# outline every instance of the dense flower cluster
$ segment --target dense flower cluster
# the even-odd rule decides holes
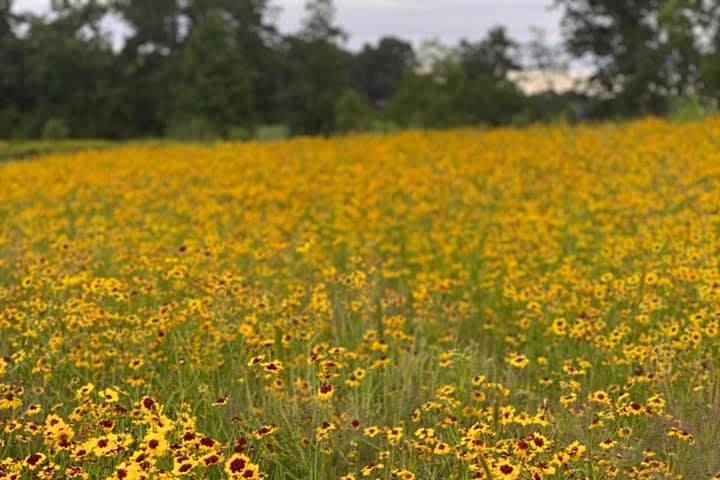
[[[571,128],[559,126],[486,132],[411,133],[240,145],[135,147],[48,157],[0,166],[0,479],[162,479],[167,478],[316,479],[709,479],[718,473],[720,335],[720,121],[678,125],[652,119],[630,124]]]

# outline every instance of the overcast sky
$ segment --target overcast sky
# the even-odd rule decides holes
[[[350,34],[349,47],[356,49],[366,42],[372,42],[386,34],[392,34],[409,40],[416,44],[425,39],[436,37],[449,44],[455,44],[460,38],[479,39],[491,27],[498,24],[506,26],[513,37],[521,41],[528,40],[531,26],[542,27],[547,33],[549,42],[556,43],[560,41],[559,26],[560,11],[549,8],[553,0],[336,0],[339,24]],[[291,32],[297,29],[303,14],[304,0],[273,0],[274,5],[281,8],[277,24],[283,32]],[[49,0],[15,0],[16,10],[31,10],[39,12],[48,10]]]

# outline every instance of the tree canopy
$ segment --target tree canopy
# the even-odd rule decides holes
[[[354,52],[347,47],[348,36],[337,22],[333,0],[308,0],[301,28],[292,34],[281,34],[274,23],[275,11],[270,0],[53,0],[51,13],[39,15],[14,10],[12,0],[0,0],[0,138],[40,137],[45,132],[64,132],[73,137],[133,138],[169,135],[194,138],[247,138],[262,124],[285,124],[293,134],[312,135],[372,128],[382,125],[436,128],[475,124],[498,125],[558,118],[610,117],[668,113],[676,99],[690,98],[702,105],[715,106],[720,92],[720,6],[710,0],[554,0],[562,15],[563,45],[548,45],[540,33],[525,45],[510,37],[502,26],[494,27],[478,40],[464,40],[451,47],[431,40],[418,47],[391,34]],[[542,71],[568,69],[575,65],[592,68],[591,85],[582,92],[557,93],[550,81],[547,92],[529,95],[510,80],[513,72],[526,68]],[[110,17],[123,23],[126,34],[121,44],[114,40],[105,20]]]

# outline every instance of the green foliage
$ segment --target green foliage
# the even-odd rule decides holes
[[[514,85],[506,79],[508,71],[515,66],[516,46],[506,35],[503,29],[492,29],[487,37],[476,44],[463,42],[458,50],[445,49],[440,45],[426,45],[424,64],[407,71],[399,90],[389,106],[390,117],[401,125],[419,127],[438,128],[470,124],[482,124],[497,125],[511,123],[525,108],[526,101]]]
[[[517,59],[519,55],[518,51],[519,45],[507,35],[506,30],[502,27],[493,27],[484,39],[476,43],[461,41],[458,51],[460,61],[468,77],[473,78],[484,75],[500,80],[505,79],[510,71],[520,67]]]
[[[472,124],[499,125],[546,121],[560,115],[571,119],[614,118],[647,114],[668,114],[677,119],[707,114],[692,111],[692,105],[678,106],[679,99],[699,96],[706,105],[720,97],[720,6],[698,0],[640,0],[628,3],[611,0],[556,0],[562,10],[566,52],[547,45],[541,32],[526,45],[517,44],[501,26],[493,28],[479,41],[463,41],[452,47],[428,40],[416,52],[410,43],[389,35],[353,54],[345,47],[346,35],[336,23],[333,0],[308,0],[300,32],[282,36],[274,26],[270,0],[115,0],[108,2],[89,0],[55,2],[50,16],[18,14],[7,0],[0,3],[0,138],[41,138],[48,119],[60,118],[74,137],[114,139],[168,135],[191,139],[223,138],[242,139],[255,135],[257,124],[286,125],[292,135],[329,135],[333,132],[372,129],[378,121],[401,127],[441,128]],[[508,78],[509,73],[523,67],[543,71],[561,71],[571,64],[565,53],[593,64],[591,95],[524,95]],[[106,21],[109,15],[121,18],[130,28],[121,48],[115,48]],[[345,92],[356,89],[374,107],[371,115]]]
[[[710,20],[713,3],[694,0],[639,0],[631,2],[619,2],[615,0],[557,0],[558,4],[564,7],[563,23],[568,51],[575,57],[593,60],[595,65],[595,88],[600,90],[604,101],[598,102],[602,114],[611,115],[663,114],[667,111],[669,100],[676,96],[686,96],[704,87],[701,76],[702,52],[701,45],[711,38],[718,19]]]
[[[338,45],[344,37],[344,33],[334,25],[334,9],[330,8],[331,3],[326,0],[314,0],[307,3],[307,17],[304,22],[305,27],[296,37],[289,40],[290,77],[289,90],[289,101],[290,105],[289,120],[290,129],[293,134],[312,135],[328,135],[335,130],[335,107],[338,99],[349,84],[349,68],[351,56]]]
[[[401,127],[396,123],[390,120],[379,118],[375,118],[372,123],[370,127],[370,131],[380,133],[396,133],[400,131]]]
[[[228,130],[226,137],[228,140],[237,141],[246,141],[252,139],[254,135],[252,130],[246,127],[238,126],[231,126]]]
[[[65,153],[83,150],[108,148],[116,144],[112,142],[93,140],[74,140],[31,141],[11,142],[0,142],[0,161],[17,160],[46,154],[57,153]]]
[[[386,103],[395,95],[404,75],[405,70],[412,65],[415,60],[415,55],[412,47],[409,43],[394,37],[383,37],[376,46],[365,45],[362,51],[358,54],[353,63],[353,78],[356,88],[374,103]]]
[[[700,121],[707,117],[717,113],[717,109],[703,103],[701,99],[697,96],[692,96],[688,97],[677,97],[670,100],[669,118],[678,122],[689,122]]]
[[[289,137],[289,129],[287,125],[281,124],[271,124],[269,125],[260,125],[256,130],[255,134],[255,138],[262,141],[281,140]]]
[[[41,135],[43,140],[58,140],[67,139],[70,135],[70,130],[62,119],[54,118],[47,121],[44,126]]]
[[[13,138],[19,136],[18,125],[22,121],[22,116],[16,106],[11,105],[0,110],[0,138]]]
[[[175,119],[169,123],[166,133],[168,137],[176,140],[189,141],[197,141],[201,142],[218,140],[222,135],[214,128],[214,123],[202,116],[188,116]]]
[[[21,38],[22,46],[18,54],[23,73],[16,81],[20,82],[16,106],[23,114],[23,120],[18,127],[24,133],[35,137],[42,136],[47,119],[61,118],[75,137],[113,137],[117,127],[116,120],[121,114],[121,100],[117,94],[118,69],[113,58],[114,54],[110,42],[99,30],[106,9],[92,2],[72,8],[58,9],[49,20],[34,18],[29,20],[27,33]]]
[[[357,91],[349,89],[345,91],[336,101],[335,108],[336,130],[343,133],[364,131],[370,129],[373,123],[373,113],[372,108],[364,98]]]
[[[391,102],[388,109],[389,117],[398,124],[406,127],[437,128],[463,124],[464,120],[458,110],[454,109],[451,87],[430,75],[409,71],[401,84],[398,92]]]
[[[175,95],[176,110],[193,118],[193,125],[201,118],[209,125],[204,130],[211,131],[224,137],[229,135],[231,128],[238,127],[249,129],[254,123],[254,111],[252,83],[253,74],[245,64],[243,56],[235,40],[232,29],[217,12],[211,12],[195,27],[183,51],[180,70],[181,76]]]

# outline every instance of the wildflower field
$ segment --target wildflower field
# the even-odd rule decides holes
[[[634,123],[579,127],[551,126],[516,130],[432,132],[205,146],[133,146],[44,157],[0,165],[0,479],[167,479],[171,478],[312,479],[710,479],[720,471],[720,264],[720,120],[682,125],[651,119]]]

